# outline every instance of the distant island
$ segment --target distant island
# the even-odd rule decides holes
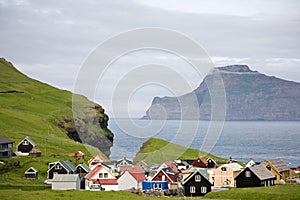
[[[166,113],[166,119],[173,120],[183,119],[184,120],[211,120],[211,104],[209,91],[206,83],[213,82],[216,78],[217,74],[221,75],[224,84],[226,97],[226,115],[225,120],[231,120],[280,121],[296,121],[300,120],[300,83],[285,80],[272,76],[268,76],[252,70],[246,65],[230,65],[228,66],[215,68],[211,73],[206,76],[198,88],[191,92],[179,97],[155,97],[150,108],[146,111],[146,115],[141,118],[144,119],[153,119],[158,120],[164,118],[163,107]],[[185,107],[186,112],[182,115],[179,102],[183,102],[188,107]],[[192,111],[200,109],[200,114],[196,114]],[[197,102],[192,102],[194,94]]]

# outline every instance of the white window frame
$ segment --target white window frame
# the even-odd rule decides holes
[[[201,188],[201,192],[202,194],[206,194],[207,192],[207,187],[206,186],[202,186]]]
[[[246,171],[245,173],[245,177],[248,178],[252,177],[251,176],[251,172],[250,171]]]
[[[25,140],[21,143],[24,145],[29,145],[29,142],[26,140]]]
[[[108,173],[103,173],[103,178],[108,178]]]
[[[190,191],[191,195],[192,193],[196,193],[196,187],[194,186],[190,186]]]
[[[55,170],[60,170],[62,167],[59,165],[55,165]]]
[[[201,176],[200,175],[196,175],[195,178],[195,182],[201,182]]]
[[[158,183],[156,183],[153,185],[153,189],[160,189],[161,191],[162,187],[162,184]]]

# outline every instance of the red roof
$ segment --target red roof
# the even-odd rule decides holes
[[[98,165],[84,177],[87,179],[91,179],[102,167],[102,165]]]
[[[132,175],[132,177],[138,181],[138,182],[142,181],[146,179],[145,176],[145,174],[143,173],[133,173],[129,171],[126,170],[125,172],[123,172],[121,176],[127,171],[127,172]]]
[[[131,174],[138,182],[142,181],[146,179],[144,173],[131,173]]]
[[[207,161],[203,158],[199,157],[199,158],[195,160],[192,164],[194,167],[200,167],[205,168],[207,165]]]
[[[171,168],[173,171],[178,172],[178,168],[177,167],[173,161],[167,161],[165,162],[164,162],[167,166]]]
[[[117,179],[94,179],[92,180],[93,184],[110,185],[117,185],[118,184]]]

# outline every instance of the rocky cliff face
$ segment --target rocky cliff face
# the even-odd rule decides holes
[[[108,128],[108,123],[109,117],[105,113],[104,109],[100,105],[96,104],[93,106],[84,106],[82,115],[76,115],[76,117],[67,115],[61,114],[55,117],[54,121],[61,129],[65,130],[68,137],[72,139],[81,143],[89,144],[98,148],[109,158],[110,152],[111,146],[112,148],[114,135]]]
[[[218,73],[220,74],[225,87],[226,101],[226,120],[300,120],[300,83],[284,80],[271,76],[267,76],[256,71],[251,71],[247,65],[232,65],[224,67],[219,67],[214,69],[211,74],[207,75],[199,87],[190,93],[179,97],[155,97],[150,108],[147,111],[143,119],[164,119],[164,113],[167,119],[172,119],[211,120],[211,107],[210,92],[208,89],[208,83],[215,81],[214,87],[221,89],[220,80],[216,79]],[[200,114],[195,112],[200,106]],[[197,98],[191,98],[194,94]],[[185,110],[183,114],[182,110]]]

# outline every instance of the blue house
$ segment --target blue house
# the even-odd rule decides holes
[[[145,190],[164,190],[168,189],[168,182],[166,181],[143,181],[142,184],[142,189]]]

